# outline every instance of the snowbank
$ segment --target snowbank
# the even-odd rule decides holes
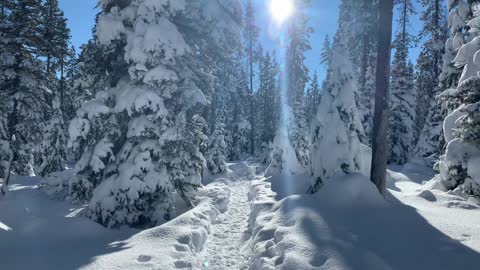
[[[349,175],[330,181],[315,195],[291,195],[280,201],[275,200],[277,194],[271,190],[273,180],[265,179],[254,182],[250,194],[252,212],[249,218],[249,229],[251,233],[250,246],[252,250],[251,269],[356,269],[363,270],[410,269],[446,269],[477,269],[480,261],[480,254],[443,234],[430,224],[411,207],[403,205],[390,195],[388,201],[379,195],[375,187],[366,177],[359,175]]]
[[[94,261],[82,268],[83,269],[192,269],[197,263],[197,255],[203,248],[208,237],[211,226],[221,212],[225,211],[227,207],[229,198],[229,189],[224,183],[213,183],[200,191],[200,204],[192,210],[173,220],[161,226],[143,231],[124,241],[111,243],[125,248],[117,252],[96,257]]]
[[[188,269],[197,263],[197,253],[203,248],[212,225],[219,214],[227,210],[231,190],[224,183],[217,181],[199,190],[199,204],[194,209],[163,225],[144,231],[126,228],[115,230],[109,230],[82,216],[85,206],[76,206],[64,201],[52,200],[38,189],[42,179],[34,177],[16,177],[10,187],[11,191],[0,203],[0,246],[2,262],[1,269],[121,269]],[[55,193],[62,188],[68,177],[68,173],[51,179],[49,190]]]

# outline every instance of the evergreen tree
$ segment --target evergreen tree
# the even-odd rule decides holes
[[[377,37],[371,33],[376,33],[378,28],[378,0],[342,0],[340,4],[339,21],[339,26],[337,33],[345,43],[351,60],[353,64],[354,72],[358,79],[359,83],[358,93],[356,95],[357,105],[361,115],[361,120],[367,135],[365,143],[370,143],[371,133],[373,125],[373,112],[375,87],[373,78],[376,70],[376,57]]]
[[[40,148],[41,158],[42,162],[38,170],[39,175],[46,176],[54,172],[59,172],[65,170],[66,154],[66,139],[64,119],[61,108],[60,95],[56,94],[52,102],[53,112],[44,128],[43,133],[43,140]]]
[[[309,19],[304,10],[310,5],[310,0],[297,0],[297,10],[294,16],[291,20],[288,27],[290,42],[287,51],[287,104],[291,109],[292,113],[287,120],[288,124],[288,136],[295,151],[296,158],[298,159],[299,163],[306,167],[310,164],[309,146],[305,101],[305,94],[306,86],[309,80],[309,70],[305,63],[305,53],[311,49],[309,38],[313,30],[309,25]]]
[[[41,129],[45,111],[48,111],[45,98],[51,91],[47,86],[45,73],[40,59],[38,59],[42,41],[40,27],[41,21],[38,15],[41,9],[41,1],[37,0],[11,1],[8,6],[2,6],[2,20],[7,23],[2,23],[2,44],[0,50],[0,84],[1,98],[4,104],[0,109],[5,120],[5,124],[11,151],[13,152],[11,169],[18,174],[33,174],[33,154],[37,151],[41,136]]]
[[[330,62],[332,53],[332,50],[329,37],[330,36],[326,35],[322,48],[321,55],[321,63],[327,65],[327,68]]]
[[[67,25],[67,21],[62,11],[59,9],[57,0],[46,0],[42,6],[41,21],[40,29],[42,36],[42,42],[40,50],[41,55],[46,57],[46,79],[51,88],[52,92],[46,98],[48,105],[46,124],[43,129],[43,141],[40,147],[38,160],[40,161],[39,174],[45,176],[56,171],[63,171],[65,167],[66,153],[66,128],[65,121],[71,119],[65,119],[63,109],[70,108],[70,104],[67,104],[67,86],[65,78],[66,59],[71,53],[69,46],[70,31]],[[57,79],[57,72],[59,76]]]
[[[7,111],[3,108],[7,108],[7,92],[2,89],[6,86],[8,78],[7,74],[4,73],[7,62],[0,58],[0,76],[0,143],[0,181],[2,185],[1,194],[5,195],[8,190],[13,154],[10,145],[11,136],[10,136],[7,124]],[[0,3],[0,39],[4,41],[7,37],[7,34],[11,26],[8,15],[11,9],[12,0],[2,0]],[[0,42],[0,56],[9,55],[7,51],[8,47],[5,42]]]
[[[373,133],[373,116],[374,110],[375,88],[376,56],[369,56],[369,62],[364,81],[360,88],[358,96],[358,107],[360,115],[360,118],[364,128],[366,136],[364,143],[370,145],[371,145],[371,140]]]
[[[394,45],[396,49],[392,65],[390,89],[390,106],[391,114],[390,118],[389,147],[388,163],[394,163],[403,164],[407,162],[410,156],[414,139],[413,128],[415,99],[415,95],[413,67],[409,62],[408,58],[409,54],[409,47],[412,41],[412,37],[407,28],[409,24],[410,17],[415,11],[411,0],[396,0],[400,15],[398,20],[400,28],[397,35]]]
[[[62,110],[65,122],[67,123],[75,117],[76,111],[79,107],[77,103],[77,98],[81,94],[75,91],[75,82],[78,71],[78,56],[77,58],[76,50],[74,46],[72,46],[69,51],[65,64],[65,92],[63,101],[62,106],[63,104]]]
[[[478,44],[478,40],[480,28],[477,22],[480,15],[480,3],[472,3],[472,16],[467,22],[469,29],[469,35],[466,39],[466,43],[459,48],[456,56],[453,62],[455,67],[463,69],[463,71],[458,81],[456,90],[448,89],[445,94],[451,100],[455,100],[460,106],[448,115],[443,123],[444,131],[444,138],[447,144],[445,153],[440,159],[439,166],[441,179],[447,188],[462,196],[467,199],[471,196],[476,197],[478,202],[480,198],[480,103],[480,79],[479,75],[480,67],[477,57],[480,51]],[[456,12],[458,17],[461,6],[454,7],[453,4],[450,9]],[[454,23],[450,25],[452,32],[456,32],[459,26]],[[447,53],[451,48],[448,47],[449,43],[447,41]]]
[[[174,190],[190,205],[194,204],[195,190],[201,185],[201,175],[206,162],[199,148],[207,141],[204,133],[207,123],[199,114],[202,106],[207,104],[207,97],[211,97],[212,81],[211,63],[219,59],[216,54],[229,50],[228,35],[237,36],[233,29],[239,29],[240,3],[225,0],[213,2],[200,1],[178,2],[168,5],[153,1],[102,1],[102,12],[98,20],[96,31],[98,41],[102,48],[110,52],[104,59],[108,77],[108,89],[96,94],[96,98],[82,105],[70,127],[71,143],[83,153],[76,167],[77,175],[71,184],[72,196],[81,199],[90,199],[87,215],[94,220],[109,227],[125,224],[136,226],[150,226],[174,218]],[[215,10],[226,11],[218,15]]]
[[[6,119],[0,112],[0,182],[2,185],[0,192],[4,196],[8,190],[8,186],[10,178],[11,168],[13,158],[13,154],[12,150],[10,146],[10,137],[8,133]],[[3,106],[2,101],[0,101],[0,105]]]
[[[259,89],[257,95],[258,121],[258,128],[257,128],[259,140],[259,146],[266,146],[273,142],[278,125],[279,118],[276,100],[277,93],[276,80],[278,71],[269,52],[261,59],[259,75],[260,79]]]
[[[317,110],[321,100],[321,92],[318,80],[318,75],[316,71],[315,71],[309,86],[306,93],[306,114],[308,125],[309,127],[312,120],[316,115]]]
[[[206,151],[206,157],[207,167],[210,173],[214,175],[219,174],[226,172],[227,166],[226,168],[227,147],[225,139],[225,128],[226,110],[223,100],[220,106],[221,113],[216,117],[215,123],[216,122],[214,130],[210,137],[208,144],[208,148]]]
[[[226,109],[225,130],[226,151],[228,160],[238,160],[241,156],[249,151],[249,139],[250,131],[248,118],[249,114],[249,108],[244,104],[248,104],[249,97],[247,77],[242,62],[242,56],[237,52],[232,54],[230,58],[220,62],[217,64],[216,73],[215,94],[212,99],[212,104],[209,110],[209,122],[210,134],[215,131],[217,115],[223,113],[222,109]],[[225,108],[222,108],[221,104],[225,104]]]
[[[388,161],[391,163],[405,164],[408,160],[412,151],[414,119],[414,105],[415,100],[414,89],[414,72],[412,64],[408,60],[408,50],[404,42],[398,42],[397,44],[392,66],[390,89],[390,105],[391,109],[389,141],[390,145]]]
[[[342,44],[341,36],[337,35],[333,48],[333,53],[326,81],[324,93],[315,119],[312,125],[311,171],[313,182],[309,192],[315,193],[322,187],[324,183],[334,177],[344,174],[349,174],[357,172],[368,174],[369,166],[369,148],[361,143],[365,136],[362,125],[360,121],[358,109],[355,100],[355,95],[358,86],[353,68],[347,52],[346,46]]]
[[[245,48],[248,65],[249,89],[249,121],[251,126],[250,133],[250,153],[254,155],[255,149],[255,115],[254,82],[254,65],[258,60],[258,56],[255,52],[256,46],[259,36],[259,30],[255,23],[255,11],[252,2],[252,0],[248,0],[246,6],[245,20],[244,30]]]
[[[445,29],[446,21],[443,4],[439,1],[422,1],[425,10],[421,17],[425,24],[420,36],[427,38],[422,48],[417,64],[417,92],[416,119],[415,124],[417,145],[416,143],[415,155],[420,157],[439,156],[444,144],[442,133],[442,122],[446,115],[442,103],[438,98],[442,88],[450,88],[455,86],[459,71],[451,65],[451,63],[457,50],[453,48],[453,39],[450,38],[445,48],[444,43],[447,38]],[[467,4],[462,1],[458,1],[459,5],[465,8]],[[442,70],[442,53],[444,66]],[[458,30],[462,31],[460,26]]]
[[[56,70],[61,70],[60,65],[62,65],[64,57],[66,57],[68,49],[68,43],[70,36],[70,31],[67,26],[63,11],[61,11],[58,5],[58,0],[45,0],[45,2],[42,6],[41,11],[41,23],[40,27],[42,38],[41,55],[46,57],[46,64],[47,74],[55,74]]]

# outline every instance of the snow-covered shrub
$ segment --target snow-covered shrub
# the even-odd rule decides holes
[[[65,170],[51,173],[45,177],[42,183],[41,188],[47,195],[55,199],[64,200],[69,196],[69,188],[71,179],[75,176],[75,170],[71,169],[67,169]]]
[[[305,173],[306,171],[305,167],[301,164],[297,158],[296,152],[290,141],[286,127],[281,127],[278,132],[273,142],[270,157],[270,164],[266,172],[266,176],[279,175],[296,175]]]

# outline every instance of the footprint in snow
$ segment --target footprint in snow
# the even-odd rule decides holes
[[[137,259],[138,262],[144,263],[149,262],[152,258],[151,256],[145,255],[139,255]]]

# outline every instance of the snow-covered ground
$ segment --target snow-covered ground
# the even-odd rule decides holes
[[[15,177],[10,193],[0,203],[0,256],[2,263],[0,269],[184,269],[240,269],[240,265],[246,261],[241,249],[250,206],[248,201],[249,181],[255,177],[255,164],[251,165],[247,162],[228,164],[229,170],[226,175],[206,178],[209,184],[199,191],[199,203],[194,209],[161,226],[142,231],[125,228],[117,230],[109,230],[82,216],[81,213],[85,206],[76,206],[66,202],[52,200],[39,189],[41,179],[36,177]]]
[[[453,270],[477,270],[480,263],[480,210],[478,206],[453,194],[427,188],[431,185],[421,183],[432,178],[433,173],[421,164],[413,163],[401,168],[391,168],[388,179],[389,194],[386,200],[380,196],[369,180],[359,174],[341,178],[329,183],[315,195],[304,195],[309,182],[305,177],[264,177],[264,169],[253,162],[228,163],[229,172],[224,175],[204,179],[207,184],[199,193],[199,203],[194,209],[161,226],[142,231],[132,229],[108,230],[81,216],[82,206],[75,206],[65,202],[51,200],[38,189],[39,177],[19,177],[14,179],[11,193],[0,202],[0,269],[193,269],[197,270],[218,269],[290,269],[346,269]]]
[[[263,179],[253,182],[250,194],[252,205],[249,227],[251,233],[250,246],[254,251],[250,263],[253,269],[353,269],[386,270],[390,269],[429,270],[451,269],[476,270],[480,264],[480,210],[473,204],[459,197],[439,191],[430,191],[421,182],[434,176],[431,170],[418,164],[408,164],[403,168],[391,168],[397,171],[389,171],[389,194],[386,200],[379,195],[375,187],[363,175],[352,175],[336,179],[328,183],[315,195],[306,195],[299,191],[307,189],[307,182],[301,178],[277,177]]]

